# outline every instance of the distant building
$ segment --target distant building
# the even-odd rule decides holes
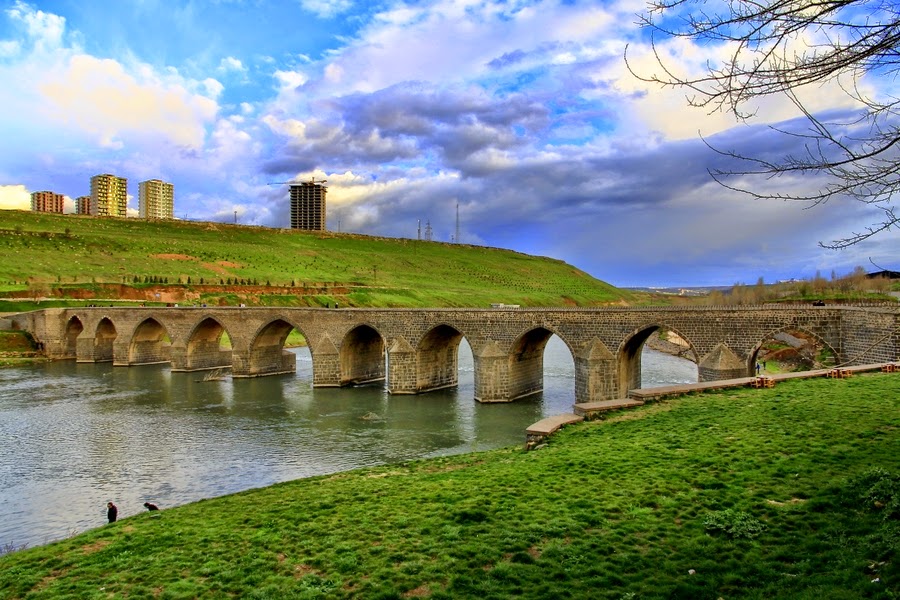
[[[127,179],[110,174],[102,174],[91,177],[91,199],[90,214],[99,217],[127,217]]]
[[[76,214],[81,215],[91,215],[91,196],[87,196],[81,196],[76,198],[75,202]]]
[[[62,214],[64,211],[64,195],[49,191],[40,191],[31,193],[31,210],[37,212],[57,213]]]
[[[869,273],[865,276],[870,279],[881,278],[892,279],[900,279],[900,272],[895,271],[891,270],[882,270],[877,272]]]
[[[139,214],[142,219],[170,219],[174,218],[174,184],[156,179],[144,181],[139,183]]]
[[[290,184],[290,205],[291,229],[326,231],[326,196],[327,190],[322,183],[317,183],[314,181]]]

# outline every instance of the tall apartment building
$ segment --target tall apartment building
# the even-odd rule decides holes
[[[127,217],[127,179],[110,174],[102,174],[91,177],[91,209],[90,214],[101,217],[107,216],[114,217]]]
[[[79,196],[75,201],[76,214],[81,215],[91,215],[91,196]]]
[[[174,184],[156,179],[144,181],[139,183],[139,217],[146,219],[172,219],[174,216]]]
[[[31,210],[37,212],[64,213],[64,195],[49,191],[40,191],[31,193]]]
[[[314,181],[290,184],[290,217],[292,229],[315,230],[322,231],[326,230],[326,196],[327,190],[322,183],[317,183]]]

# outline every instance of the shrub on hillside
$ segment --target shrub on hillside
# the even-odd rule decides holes
[[[873,467],[849,479],[845,489],[844,500],[846,504],[867,510],[880,512],[884,520],[900,519],[900,475],[893,474],[879,467]]]
[[[760,521],[748,513],[741,511],[736,511],[731,509],[727,509],[722,511],[716,511],[708,514],[704,521],[704,526],[707,531],[712,532],[721,532],[733,539],[744,538],[752,538],[765,530],[765,525]]]

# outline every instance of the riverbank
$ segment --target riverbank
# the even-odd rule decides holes
[[[900,374],[876,374],[843,379],[786,381],[771,389],[745,389],[665,400],[604,421],[571,426],[558,433],[543,450],[527,453],[519,447],[367,469],[295,481],[128,518],[57,543],[0,557],[0,596],[44,598],[106,596],[194,598],[233,597],[282,598],[649,598],[890,597],[899,591],[897,507],[900,484]]]
[[[34,363],[34,362],[47,360],[36,344],[31,336],[25,332],[19,331],[8,331],[0,330],[0,367]]]

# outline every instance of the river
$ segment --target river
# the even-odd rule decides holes
[[[545,349],[544,392],[512,403],[482,405],[473,400],[472,353],[464,340],[459,355],[460,387],[417,396],[389,396],[381,386],[312,389],[312,362],[307,348],[293,349],[297,356],[296,375],[203,382],[203,373],[172,373],[167,365],[125,367],[64,361],[0,369],[0,535],[0,548],[41,545],[104,524],[107,501],[118,504],[120,518],[142,511],[147,500],[164,508],[298,478],[414,459],[524,444],[524,428],[547,415],[571,412],[574,399],[574,363],[566,346],[554,335]],[[695,363],[645,348],[642,354],[643,387],[698,381]]]

